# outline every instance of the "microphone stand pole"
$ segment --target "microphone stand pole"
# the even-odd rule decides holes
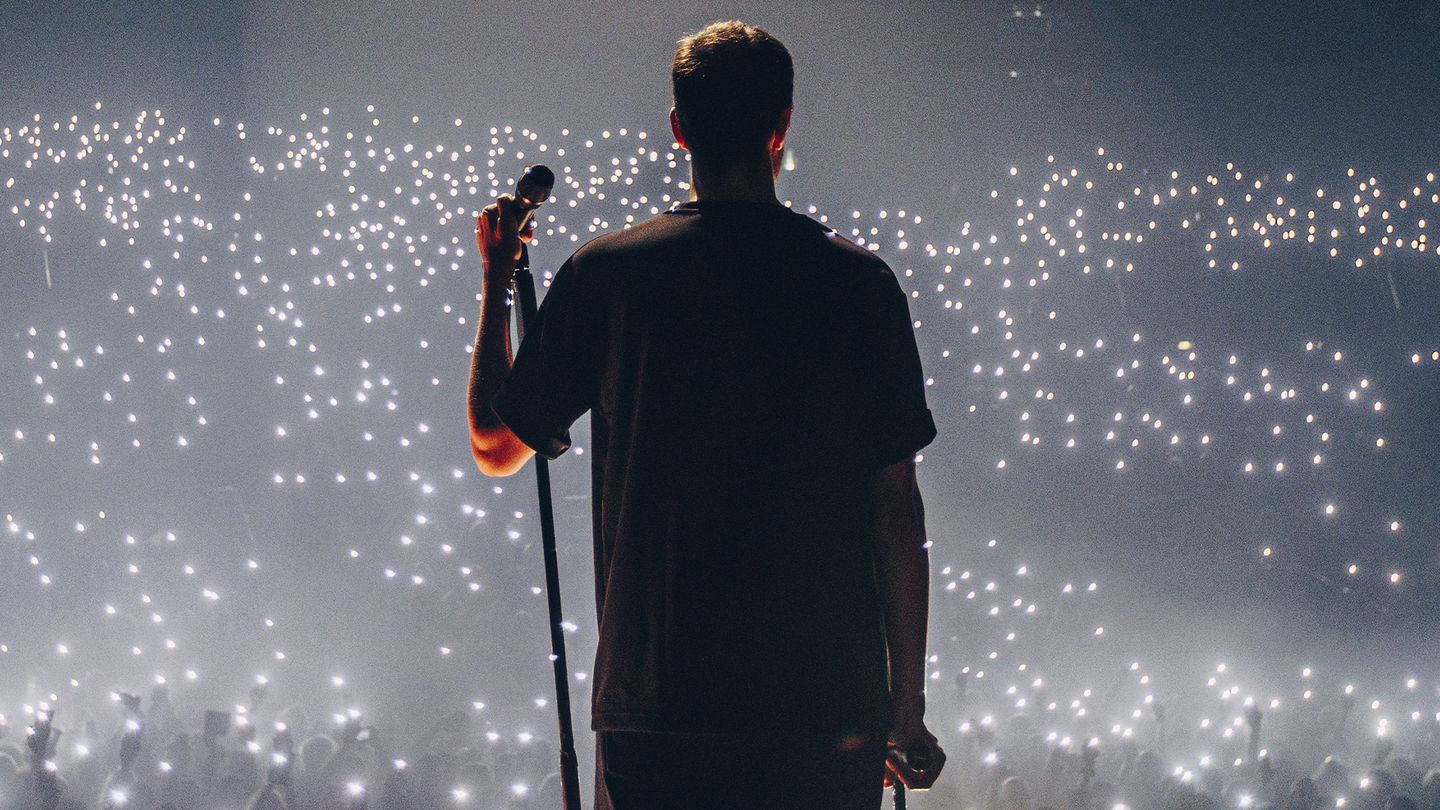
[[[561,599],[551,490],[547,459],[537,455],[535,460],[552,652],[550,656],[553,666],[559,729],[561,778],[565,810],[581,810],[577,759],[571,715],[568,668],[563,633]],[[512,299],[520,305],[517,319],[520,341],[524,340],[528,326],[533,325],[538,311],[533,277],[529,267],[528,246],[522,244],[521,256],[511,281]]]

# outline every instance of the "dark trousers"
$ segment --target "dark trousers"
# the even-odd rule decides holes
[[[874,810],[881,806],[886,739],[882,734],[841,737],[797,733],[781,738],[770,735],[698,735],[601,730],[597,732],[595,805],[598,810]]]

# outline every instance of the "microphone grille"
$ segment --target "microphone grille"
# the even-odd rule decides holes
[[[542,164],[536,164],[527,168],[517,183],[516,190],[516,196],[523,206],[533,208],[538,207],[549,198],[554,185],[555,179],[553,171]]]

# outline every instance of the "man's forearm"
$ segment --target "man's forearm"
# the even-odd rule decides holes
[[[477,427],[490,427],[498,422],[489,402],[509,372],[512,362],[510,335],[510,311],[508,275],[487,270],[483,279],[479,318],[468,387],[469,417],[472,434]]]
[[[920,721],[923,717],[929,594],[929,563],[921,496],[912,479],[908,492],[884,499],[876,505],[873,528],[875,536],[875,565],[884,616],[884,630],[889,652],[891,693],[895,701],[898,722]]]

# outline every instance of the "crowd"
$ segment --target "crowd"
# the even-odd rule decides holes
[[[349,715],[321,719],[292,704],[264,723],[248,719],[261,713],[264,689],[255,689],[243,715],[208,709],[193,722],[170,701],[167,689],[157,686],[145,707],[136,695],[120,695],[119,721],[107,725],[87,718],[79,734],[62,734],[50,710],[37,711],[22,740],[0,742],[0,806],[17,810],[59,810],[65,808],[134,808],[138,810],[276,810],[280,808],[548,808],[560,806],[559,780],[552,745],[544,739],[481,734],[471,714],[463,709],[442,717],[412,744],[386,741],[378,728]]]
[[[312,717],[299,705],[268,712],[263,688],[253,689],[245,712],[194,711],[173,705],[165,687],[157,687],[144,705],[137,695],[117,694],[117,710],[108,722],[86,719],[77,734],[62,734],[48,710],[37,710],[22,739],[0,741],[0,806],[17,810],[79,810],[83,808],[154,810],[352,810],[363,808],[418,810],[559,808],[561,800],[556,750],[547,738],[487,733],[465,709],[442,717],[414,742],[393,741],[357,716]],[[1307,712],[1279,712],[1273,721],[1254,703],[1237,707],[1230,733],[1211,738],[1185,730],[1209,725],[1188,723],[1172,728],[1160,703],[1122,734],[1107,733],[1090,723],[1072,723],[1064,736],[1048,727],[1044,709],[1021,710],[1001,719],[966,704],[983,698],[961,682],[952,702],[931,706],[950,759],[939,783],[929,791],[908,793],[909,806],[921,810],[1431,810],[1440,809],[1440,719],[1418,725],[1398,738],[1365,728],[1349,695]]]

